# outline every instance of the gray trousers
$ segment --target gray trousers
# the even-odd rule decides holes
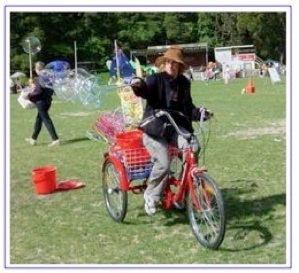
[[[143,143],[146,148],[150,154],[153,162],[154,163],[152,171],[148,179],[147,183],[147,187],[144,193],[144,199],[151,199],[156,202],[159,202],[169,175],[170,163],[168,152],[168,147],[169,145],[165,139],[161,138],[155,139],[144,133],[143,138]],[[188,148],[188,141],[181,136],[174,135],[172,143],[180,149]],[[194,145],[195,155],[197,156],[199,152],[200,148],[198,140],[196,138]],[[182,128],[180,128],[183,131],[187,131]]]

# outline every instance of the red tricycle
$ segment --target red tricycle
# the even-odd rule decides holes
[[[189,146],[183,151],[173,146],[169,146],[169,151],[170,163],[176,160],[180,162],[180,173],[175,175],[170,168],[168,179],[161,202],[163,209],[170,210],[175,206],[183,204],[186,210],[192,230],[199,243],[205,247],[212,249],[218,249],[224,238],[226,222],[223,197],[220,190],[215,181],[208,173],[206,167],[198,167],[196,161],[192,148],[192,144],[195,136],[190,133],[186,133],[182,132],[168,112],[160,109],[156,114],[157,117],[166,116],[179,135],[181,135],[188,140]],[[104,156],[104,161],[102,169],[102,184],[106,207],[108,212],[112,219],[118,222],[122,222],[126,216],[128,203],[128,192],[141,193],[146,189],[146,182],[151,172],[153,164],[150,155],[142,143],[142,138],[143,132],[139,130],[135,130],[116,134],[114,143],[109,146],[109,150]],[[139,183],[133,183],[133,181],[142,181]]]

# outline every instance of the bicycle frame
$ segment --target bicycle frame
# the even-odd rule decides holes
[[[185,151],[185,162],[183,162],[183,169],[181,175],[181,179],[179,180],[174,177],[175,176],[170,176],[166,183],[164,200],[162,197],[162,204],[163,208],[168,209],[168,210],[172,208],[173,204],[177,202],[181,202],[185,200],[185,196],[188,190],[190,191],[192,188],[193,178],[192,180],[192,175],[194,172],[199,173],[206,171],[206,167],[199,168],[197,165],[194,154],[191,147],[188,147]],[[171,186],[177,187],[177,193],[172,193]]]

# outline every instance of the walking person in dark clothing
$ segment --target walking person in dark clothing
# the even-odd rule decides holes
[[[52,98],[54,91],[53,89],[46,87],[42,87],[39,82],[39,78],[37,77],[30,80],[30,84],[33,91],[27,96],[29,100],[35,103],[38,111],[35,122],[33,134],[32,134],[31,138],[24,139],[32,145],[36,145],[37,139],[42,128],[42,124],[44,124],[50,135],[53,141],[48,146],[51,147],[58,146],[60,143],[59,138],[57,134],[52,120],[48,112],[51,106],[52,102]],[[35,70],[38,76],[41,73],[45,65],[41,62],[37,62],[35,65]]]

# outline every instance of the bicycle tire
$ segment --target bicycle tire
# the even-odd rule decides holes
[[[126,191],[122,190],[120,186],[120,182],[121,178],[116,166],[111,160],[107,159],[104,163],[103,167],[102,180],[102,186],[105,203],[108,212],[110,216],[114,221],[118,222],[122,222],[126,216],[128,204],[128,196]]]
[[[213,178],[208,173],[204,172],[194,175],[193,181],[192,185],[193,185],[192,189],[189,189],[187,197],[187,212],[189,220],[193,233],[200,244],[207,248],[217,250],[221,244],[224,238],[226,226],[226,221],[223,197],[221,192]]]

